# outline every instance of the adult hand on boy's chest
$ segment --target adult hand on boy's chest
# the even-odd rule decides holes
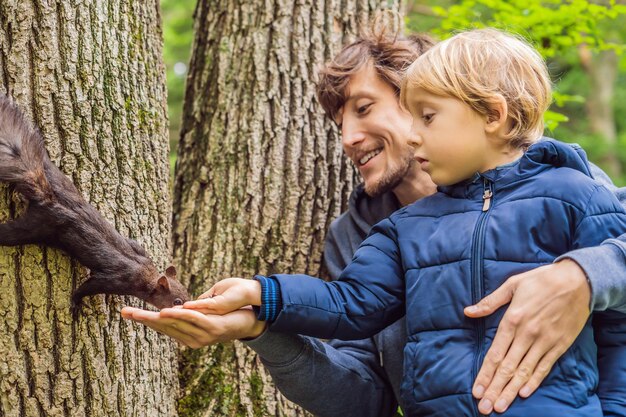
[[[500,323],[497,333],[475,381],[473,392],[476,398],[482,398],[478,409],[484,414],[488,414],[494,409],[498,412],[505,411],[518,394],[523,398],[531,395],[547,375],[554,364],[576,339],[589,317],[590,288],[583,270],[573,260],[565,259],[557,263],[540,267],[524,273],[510,277],[503,285],[476,305],[476,311],[465,310],[467,315],[474,318],[489,315],[505,304],[510,304]]]

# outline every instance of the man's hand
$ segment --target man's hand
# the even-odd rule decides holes
[[[525,398],[533,393],[550,371],[554,364],[576,339],[589,317],[590,289],[583,270],[572,260],[566,259],[557,263],[540,267],[530,271],[510,277],[502,286],[475,305],[466,308],[465,313],[468,317],[477,318],[491,314],[506,303],[510,304],[501,321],[492,344],[486,355],[473,387],[473,395],[480,400],[479,411],[485,415],[494,411],[503,413],[518,395]]]
[[[181,308],[169,308],[156,312],[130,307],[124,307],[121,312],[123,318],[133,320],[143,324],[159,332],[175,339],[179,342],[191,348],[197,348],[237,339],[258,337],[265,330],[265,323],[257,320],[253,311],[249,309],[238,310],[224,315],[206,315],[197,311]]]
[[[259,282],[255,280],[238,278],[228,278],[218,282],[210,289],[199,297],[194,301],[189,301],[184,304],[184,309],[190,309],[207,314],[225,314],[249,305],[261,306],[261,286]]]

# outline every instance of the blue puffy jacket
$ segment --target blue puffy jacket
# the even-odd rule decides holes
[[[615,197],[606,189],[589,178],[589,169],[583,152],[557,142],[547,141],[533,145],[518,162],[478,175],[463,184],[440,188],[440,192],[402,209],[375,226],[337,282],[327,283],[301,275],[273,275],[280,284],[283,307],[270,329],[278,331],[298,332],[318,337],[346,339],[367,337],[379,331],[406,313],[408,341],[404,353],[404,376],[401,391],[408,416],[480,416],[471,392],[474,379],[503,314],[504,308],[484,319],[470,319],[464,316],[463,307],[473,304],[500,286],[508,277],[551,262],[561,254],[578,248],[598,245],[606,239],[626,232],[626,214]],[[598,374],[594,337],[590,319],[574,344],[559,360],[538,390],[529,399],[517,399],[503,415],[524,417],[603,416],[597,394]]]

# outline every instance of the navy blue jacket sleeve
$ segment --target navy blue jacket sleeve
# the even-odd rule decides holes
[[[556,260],[558,261],[568,257],[578,263],[589,279],[592,290],[592,296],[590,310],[595,311],[601,311],[611,309],[626,313],[626,233],[618,237],[605,240],[601,245],[587,247],[575,250],[560,257]],[[621,203],[622,207],[626,208],[626,187],[617,188],[603,171],[595,165],[590,162],[590,170],[596,182],[602,185],[611,191]]]
[[[281,331],[303,334],[316,337],[342,339],[342,340],[359,339],[372,336],[404,315],[404,274],[393,221],[389,218],[374,226],[370,234],[356,252],[353,260],[343,271],[337,282],[327,282],[304,275],[272,275],[279,281],[282,297],[283,307],[276,320],[270,327],[273,331]]]
[[[593,322],[595,340],[598,347],[598,364],[599,378],[598,393],[605,416],[626,416],[626,315],[616,311],[608,310],[594,313]],[[576,229],[574,247],[587,247],[596,246],[608,238],[622,235],[626,230],[626,216],[619,202],[607,188],[599,187],[587,204],[587,211]]]

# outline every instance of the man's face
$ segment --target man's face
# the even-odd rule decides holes
[[[347,100],[339,112],[336,121],[341,127],[343,148],[346,154],[356,165],[364,181],[366,193],[372,196],[407,186],[407,175],[412,170],[419,169],[413,158],[414,150],[407,144],[411,130],[412,118],[409,113],[401,109],[393,88],[387,83],[381,80],[372,65],[368,65],[352,76],[347,88]]]

